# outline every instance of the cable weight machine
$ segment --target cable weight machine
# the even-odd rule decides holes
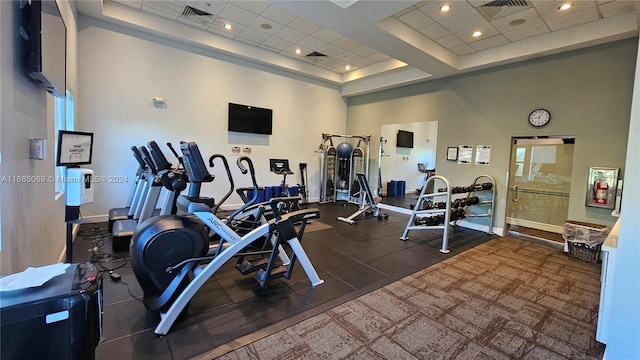
[[[361,198],[360,187],[355,174],[364,174],[368,178],[369,170],[369,160],[370,136],[339,135],[327,134],[323,133],[320,147],[322,154],[322,170],[320,178],[320,203],[334,202],[339,200],[343,200],[351,203],[360,204]]]

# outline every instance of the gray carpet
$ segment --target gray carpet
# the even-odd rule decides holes
[[[216,349],[198,358],[205,359],[426,359],[602,359],[604,346],[595,340],[599,298],[600,265],[568,257],[558,250],[507,236],[495,239],[337,307],[225,354],[217,353]]]

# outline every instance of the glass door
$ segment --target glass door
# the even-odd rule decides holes
[[[556,233],[562,233],[564,222],[567,220],[575,137],[549,136],[547,137],[512,138],[511,155],[507,202],[507,225],[509,232],[519,228],[536,229]]]

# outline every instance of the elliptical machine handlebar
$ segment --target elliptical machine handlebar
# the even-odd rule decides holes
[[[243,175],[249,172],[250,174],[253,186],[253,194],[252,198],[238,209],[231,214],[228,218],[229,224],[238,214],[243,212],[246,208],[252,205],[257,201],[258,197],[259,187],[256,179],[254,167],[251,159],[245,156],[242,156],[237,159],[236,163]],[[248,164],[248,169],[247,171],[247,167],[242,164],[243,161]]]
[[[229,181],[230,185],[230,189],[225,195],[217,204],[212,210],[215,215],[221,206],[228,198],[232,194],[235,187],[233,179],[229,165],[226,157],[220,154],[213,154],[209,159],[209,165],[212,169],[214,166],[214,159],[218,158],[222,159]]]
[[[170,150],[177,159],[180,165],[184,168],[184,165],[182,157],[179,155],[173,146],[171,142],[167,142],[167,145]]]

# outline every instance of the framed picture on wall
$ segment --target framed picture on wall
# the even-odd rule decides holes
[[[448,147],[447,150],[447,160],[450,161],[456,161],[458,158],[458,147]]]
[[[595,167],[590,167],[588,177],[586,200],[586,206],[610,209],[614,209],[616,201],[616,197],[618,182],[618,178],[619,168]]]

